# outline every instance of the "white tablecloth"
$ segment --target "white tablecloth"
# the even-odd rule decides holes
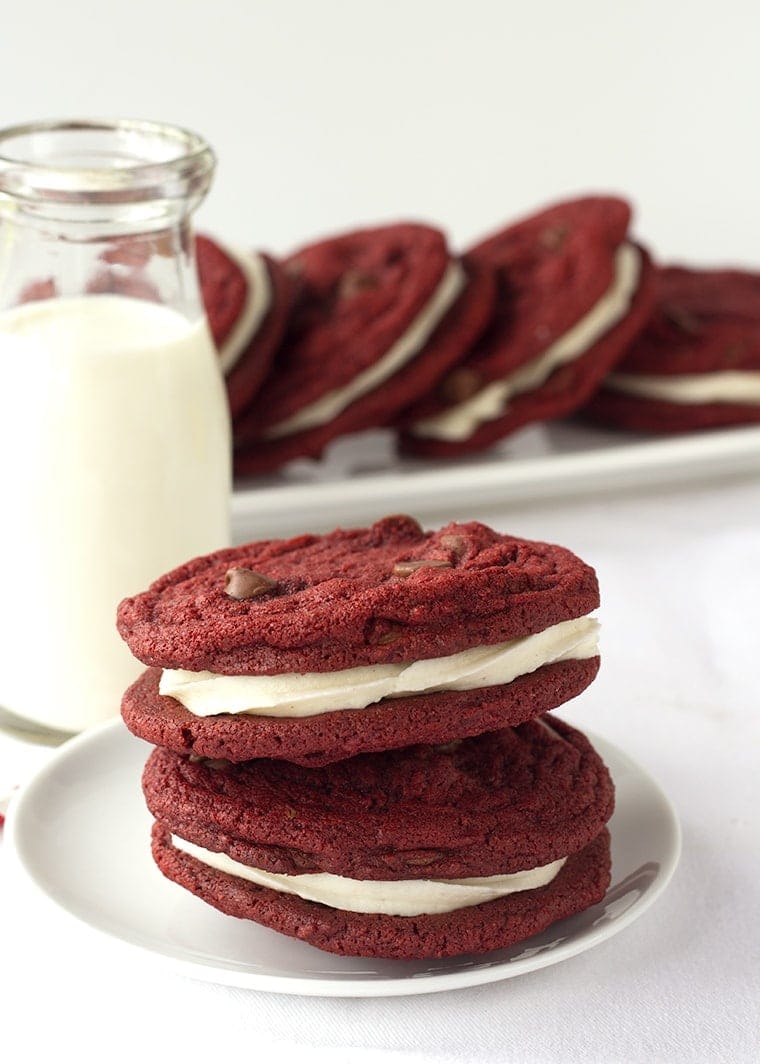
[[[218,1061],[302,1059],[333,1062],[490,1061],[648,1061],[740,1062],[759,1059],[760,941],[760,836],[758,832],[760,711],[760,472],[758,477],[707,483],[461,514],[453,499],[445,514],[425,514],[429,526],[452,515],[474,517],[518,534],[564,543],[597,567],[602,588],[603,668],[595,684],[563,712],[570,721],[605,735],[658,778],[679,810],[685,842],[681,864],[669,888],[653,908],[618,936],[560,965],[483,987],[412,997],[361,1000],[304,998],[226,988],[164,973],[145,955],[124,951],[64,915],[14,891],[7,853],[0,845],[0,1058],[11,1064],[72,1053],[80,1060],[121,1060],[130,1052],[147,1059],[195,1060],[212,1053]],[[0,737],[0,785],[22,780],[48,753]]]

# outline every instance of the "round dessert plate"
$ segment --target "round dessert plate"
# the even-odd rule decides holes
[[[416,962],[339,957],[252,923],[225,916],[166,879],[153,864],[149,848],[150,816],[143,802],[139,778],[150,747],[129,734],[119,720],[87,732],[64,745],[11,802],[5,833],[12,852],[12,867],[28,893],[33,886],[41,904],[53,902],[61,913],[72,915],[126,947],[143,951],[146,962],[163,963],[178,973],[203,980],[264,991],[321,996],[384,996],[426,993],[476,985],[512,977],[565,960],[616,934],[645,912],[665,888],[678,862],[681,832],[673,807],[655,782],[622,752],[602,739],[591,737],[616,782],[617,808],[611,823],[613,872],[611,888],[602,902],[513,947],[485,954]],[[103,824],[119,826],[117,831],[103,831]]]

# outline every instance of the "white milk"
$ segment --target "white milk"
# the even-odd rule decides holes
[[[139,592],[168,568],[229,543],[230,433],[227,406],[213,345],[205,321],[190,325],[176,310],[114,294],[28,303],[0,314],[0,451],[2,466],[2,516],[0,520],[0,706],[30,720],[59,729],[76,731],[117,714],[122,692],[142,669],[115,630],[115,611],[120,598]]]

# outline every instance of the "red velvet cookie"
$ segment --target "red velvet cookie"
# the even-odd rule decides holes
[[[494,296],[493,275],[488,263],[452,260],[442,232],[419,224],[402,224],[352,232],[302,248],[284,263],[297,286],[297,295],[287,332],[274,369],[258,396],[235,426],[235,471],[242,476],[268,472],[298,456],[318,457],[326,445],[337,436],[392,422],[400,410],[425,394],[440,375],[457,362],[488,321]]]
[[[122,717],[137,736],[172,750],[241,762],[256,757],[284,758],[302,765],[324,765],[359,753],[462,738],[527,720],[576,696],[595,678],[599,663],[595,645],[595,623],[586,616],[599,604],[594,571],[564,548],[503,536],[480,524],[449,525],[439,532],[424,532],[411,517],[386,518],[370,528],[252,544],[198,559],[158,580],[147,592],[120,604],[118,627],[134,653],[151,667],[123,696]],[[483,651],[496,646],[514,656],[489,674]],[[393,670],[356,675],[359,666],[402,666]],[[235,581],[252,582],[252,597],[244,598]],[[472,650],[464,662],[442,660]],[[423,676],[426,659],[436,659]]]
[[[467,258],[496,270],[497,296],[490,324],[465,356],[450,372],[441,376],[433,394],[403,412],[401,448],[412,453],[433,456],[455,455],[485,448],[527,423],[564,416],[584,403],[644,325],[654,303],[654,271],[647,253],[627,239],[631,211],[625,201],[607,197],[592,197],[562,203],[500,231],[471,249]]]
[[[138,659],[151,666],[234,675],[322,672],[451,655],[472,647],[503,642],[538,632],[562,621],[585,616],[599,605],[595,571],[565,548],[500,534],[479,523],[451,524],[436,532],[424,532],[414,519],[402,515],[382,519],[367,529],[339,530],[323,536],[304,535],[290,540],[270,540],[229,548],[189,562],[156,580],[146,592],[124,600],[118,608],[118,629]],[[254,582],[250,597],[231,597],[226,575],[231,569]]]
[[[292,295],[292,284],[286,273],[276,261],[266,254],[235,254],[207,236],[199,235],[196,240],[196,249],[200,286],[210,328],[222,362],[232,417],[237,418],[257,393],[268,371],[285,329]]]
[[[305,769],[281,762],[258,761],[240,765],[195,761],[164,750],[153,751],[142,780],[149,809],[156,819],[153,854],[163,873],[226,913],[246,917],[338,953],[406,958],[480,952],[504,947],[600,900],[609,882],[609,849],[604,825],[613,812],[613,784],[601,760],[583,735],[553,717],[444,746],[418,746],[391,753],[364,755],[320,769]],[[372,912],[371,881],[440,881],[509,875],[563,861],[542,883],[501,898],[431,914],[423,900],[409,916]],[[253,885],[239,866],[292,877],[323,873],[355,880],[353,898],[341,908],[281,892],[282,885],[298,891],[299,881]],[[219,853],[237,863],[225,872],[210,866]]]
[[[142,593],[119,603],[117,621],[119,632],[139,661],[164,668],[207,670],[230,676],[273,675],[282,672],[315,672],[432,658],[541,631],[564,620],[585,616],[599,604],[595,571],[567,549],[499,533],[475,521],[426,533],[411,516],[384,517],[368,529],[339,529],[326,535],[302,535],[292,539],[270,539],[205,555],[167,573]],[[255,586],[250,597],[231,597],[226,574],[232,569],[252,571]]]
[[[659,272],[657,307],[646,328],[582,412],[584,417],[604,424],[640,431],[674,432],[760,421],[760,274],[730,270],[694,270],[672,266]]]

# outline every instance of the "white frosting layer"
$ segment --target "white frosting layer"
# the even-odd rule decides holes
[[[407,329],[379,360],[351,380],[346,386],[327,393],[289,418],[270,428],[265,434],[265,438],[278,438],[326,423],[332,420],[351,403],[382,384],[413,358],[426,343],[433,332],[465,287],[467,274],[458,262],[451,262],[433,295]]]
[[[540,388],[554,371],[584,354],[627,313],[638,285],[642,259],[637,248],[627,242],[617,250],[615,258],[615,275],[611,286],[600,300],[566,333],[549,346],[540,356],[532,360],[504,379],[491,382],[468,399],[440,413],[415,423],[412,430],[416,436],[459,442],[470,437],[482,424],[503,416],[512,397]]]
[[[760,404],[760,372],[742,371],[720,371],[716,372],[673,376],[613,373],[604,380],[604,387],[638,397],[656,399],[674,403],[693,404],[720,402],[754,405]]]
[[[407,663],[358,667],[330,673],[283,674],[272,676],[224,676],[212,673],[181,670],[164,670],[160,682],[160,693],[175,698],[194,715],[207,716],[223,713],[243,713],[282,717],[305,717],[336,710],[363,708],[384,698],[439,691],[468,690],[505,684],[550,662],[594,657],[598,652],[598,621],[587,616],[557,624],[539,633],[499,644],[471,649],[453,655]]]
[[[171,841],[175,847],[216,870],[244,879],[255,884],[345,911],[406,916],[447,912],[491,901],[509,894],[539,888],[551,882],[561,870],[566,858],[560,859],[544,866],[511,874],[450,880],[408,880],[390,881],[358,880],[326,873],[295,875],[274,874],[236,862],[225,854],[209,851],[172,834]]]
[[[261,256],[253,253],[247,254],[224,246],[223,250],[238,266],[245,275],[248,289],[248,295],[242,312],[218,352],[221,369],[225,375],[231,371],[261,325],[270,307],[272,295],[269,273],[265,262]]]

